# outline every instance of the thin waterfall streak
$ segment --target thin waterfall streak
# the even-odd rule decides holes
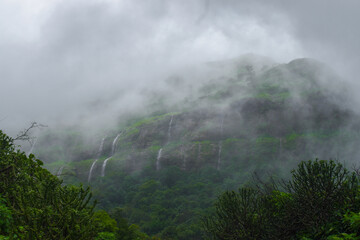
[[[115,150],[118,138],[121,136],[122,132],[118,134],[115,138],[112,143],[112,147],[111,156],[108,158],[104,160],[102,167],[101,173],[101,177],[104,177],[105,175],[105,171],[107,163],[107,161],[111,159],[115,153]]]
[[[89,172],[88,178],[88,182],[90,182],[91,181],[92,173],[96,163],[98,160],[97,158],[92,164]]]
[[[61,166],[58,171],[56,176],[58,176],[59,177],[62,173],[64,166]]]
[[[223,132],[224,120],[224,114],[222,111],[221,116],[220,130],[221,138],[223,136]]]
[[[99,149],[97,155],[96,159],[94,161],[91,166],[88,177],[88,182],[90,182],[91,181],[92,173],[96,163],[101,155],[103,150],[104,144],[104,142],[106,138],[105,136],[104,138],[102,138]]]
[[[101,176],[102,177],[106,176],[105,175],[105,170],[107,163],[107,161],[111,159],[112,157],[112,156],[104,160],[102,167]]]
[[[172,115],[170,121],[169,120],[168,133],[168,143],[170,141],[171,135],[172,124],[174,115]]]
[[[162,153],[162,149],[161,147],[158,153],[156,164],[156,170],[160,170],[161,165],[160,164],[161,157]]]
[[[222,141],[220,141],[218,147],[218,155],[217,170],[221,169],[220,168],[221,160],[222,144]]]
[[[224,113],[225,112],[221,111],[221,115],[220,128],[220,134],[221,140],[219,141],[218,148],[218,153],[217,170],[221,169],[220,168],[221,163],[221,159],[222,143],[223,134],[224,124]]]
[[[122,132],[118,134],[113,141],[112,145],[112,149],[111,156],[113,156],[114,155],[117,142],[118,138],[122,135]]]
[[[104,144],[104,142],[106,138],[105,136],[101,141],[101,143],[97,154],[97,158],[99,158],[100,157],[103,150]]]

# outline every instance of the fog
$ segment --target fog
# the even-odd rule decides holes
[[[197,0],[174,1],[156,0],[150,1],[62,0],[53,1],[37,0],[2,0],[0,4],[0,79],[2,93],[0,100],[0,128],[13,135],[34,121],[40,122],[49,126],[77,124],[84,126],[108,126],[117,122],[117,118],[133,112],[147,111],[148,95],[160,91],[166,93],[167,86],[166,79],[179,73],[195,67],[193,78],[188,72],[188,79],[193,85],[205,78],[206,73],[200,73],[204,63],[232,59],[248,53],[266,56],[277,62],[287,62],[295,58],[308,57],[315,58],[328,64],[353,85],[354,92],[359,89],[356,77],[357,67],[360,63],[360,47],[358,43],[360,29],[356,26],[360,19],[358,12],[360,1],[273,1]],[[179,89],[174,96],[174,101],[188,94],[189,86]]]

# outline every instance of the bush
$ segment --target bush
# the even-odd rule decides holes
[[[359,226],[354,214],[351,218],[346,213],[350,211],[360,212],[359,178],[355,173],[351,173],[340,164],[333,161],[316,160],[300,163],[297,169],[292,171],[292,179],[282,184],[274,183],[271,191],[263,191],[263,189],[269,190],[268,186],[264,188],[241,188],[238,192],[228,191],[222,194],[218,199],[215,205],[215,213],[204,218],[204,228],[209,239],[325,239],[335,233],[341,233],[346,230],[351,230],[351,226]],[[343,224],[349,219],[354,219],[352,224]],[[281,187],[284,191],[278,191]]]
[[[5,203],[5,201],[0,195],[0,239],[4,236],[8,236],[10,229],[10,228],[12,221],[12,213]]]
[[[6,201],[7,207],[1,201],[0,206],[1,221],[0,222],[1,234],[8,233],[11,239],[15,237],[22,239],[93,239],[96,235],[96,230],[93,224],[93,212],[94,204],[90,204],[91,196],[89,189],[73,186],[61,186],[62,182],[56,177],[46,170],[42,168],[42,162],[34,157],[32,154],[28,157],[22,152],[15,149],[12,139],[0,131],[0,193]]]

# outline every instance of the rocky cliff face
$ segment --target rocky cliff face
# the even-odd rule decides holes
[[[227,75],[211,77],[198,88],[197,97],[187,98],[174,107],[176,112],[165,112],[133,121],[107,134],[102,153],[93,174],[95,179],[100,177],[102,163],[111,153],[112,142],[118,133],[122,132],[117,142],[114,156],[108,161],[106,173],[110,175],[117,171],[131,172],[151,167],[156,172],[156,163],[160,163],[159,171],[170,166],[176,166],[185,171],[189,171],[207,166],[223,171],[233,172],[241,168],[263,168],[276,169],[282,166],[292,165],[299,161],[314,157],[350,159],[359,156],[357,151],[349,151],[346,144],[354,145],[359,142],[358,116],[344,106],[346,91],[344,87],[338,84],[337,77],[323,65],[311,59],[298,59],[285,64],[271,66],[250,61],[243,61],[210,65],[216,68],[227,66]],[[93,143],[87,146],[82,144],[61,147],[66,152],[72,151],[71,160],[65,159],[63,175],[69,174],[84,182],[96,155],[93,149],[98,147]],[[50,164],[48,168],[60,168],[61,164]],[[46,161],[46,151],[39,156]],[[158,153],[162,148],[160,160]]]
[[[336,159],[351,166],[359,158],[360,132],[360,117],[347,107],[348,94],[336,75],[320,63],[309,59],[298,59],[286,64],[275,64],[270,61],[248,57],[220,63],[209,63],[207,74],[189,74],[185,77],[177,76],[167,80],[165,90],[144,92],[149,98],[146,112],[138,113],[126,120],[119,119],[117,127],[97,126],[98,132],[95,136],[82,132],[76,127],[57,130],[50,129],[39,138],[33,150],[34,154],[45,162],[45,167],[68,183],[83,183],[91,185],[94,195],[99,201],[99,207],[109,210],[120,207],[129,222],[138,224],[144,232],[166,239],[201,239],[201,214],[210,211],[214,198],[227,189],[237,189],[251,179],[254,172],[263,179],[271,173],[276,177],[284,177],[298,162],[315,158],[326,159]]]

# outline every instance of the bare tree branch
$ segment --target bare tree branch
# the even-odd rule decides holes
[[[15,140],[29,141],[31,143],[34,138],[30,136],[29,131],[34,128],[38,128],[47,127],[47,126],[36,122],[32,122],[30,126],[22,131],[20,131],[18,135],[12,140],[17,141]]]
[[[359,176],[360,176],[360,170],[359,166],[354,163],[352,166],[352,168],[351,168],[356,175]]]

